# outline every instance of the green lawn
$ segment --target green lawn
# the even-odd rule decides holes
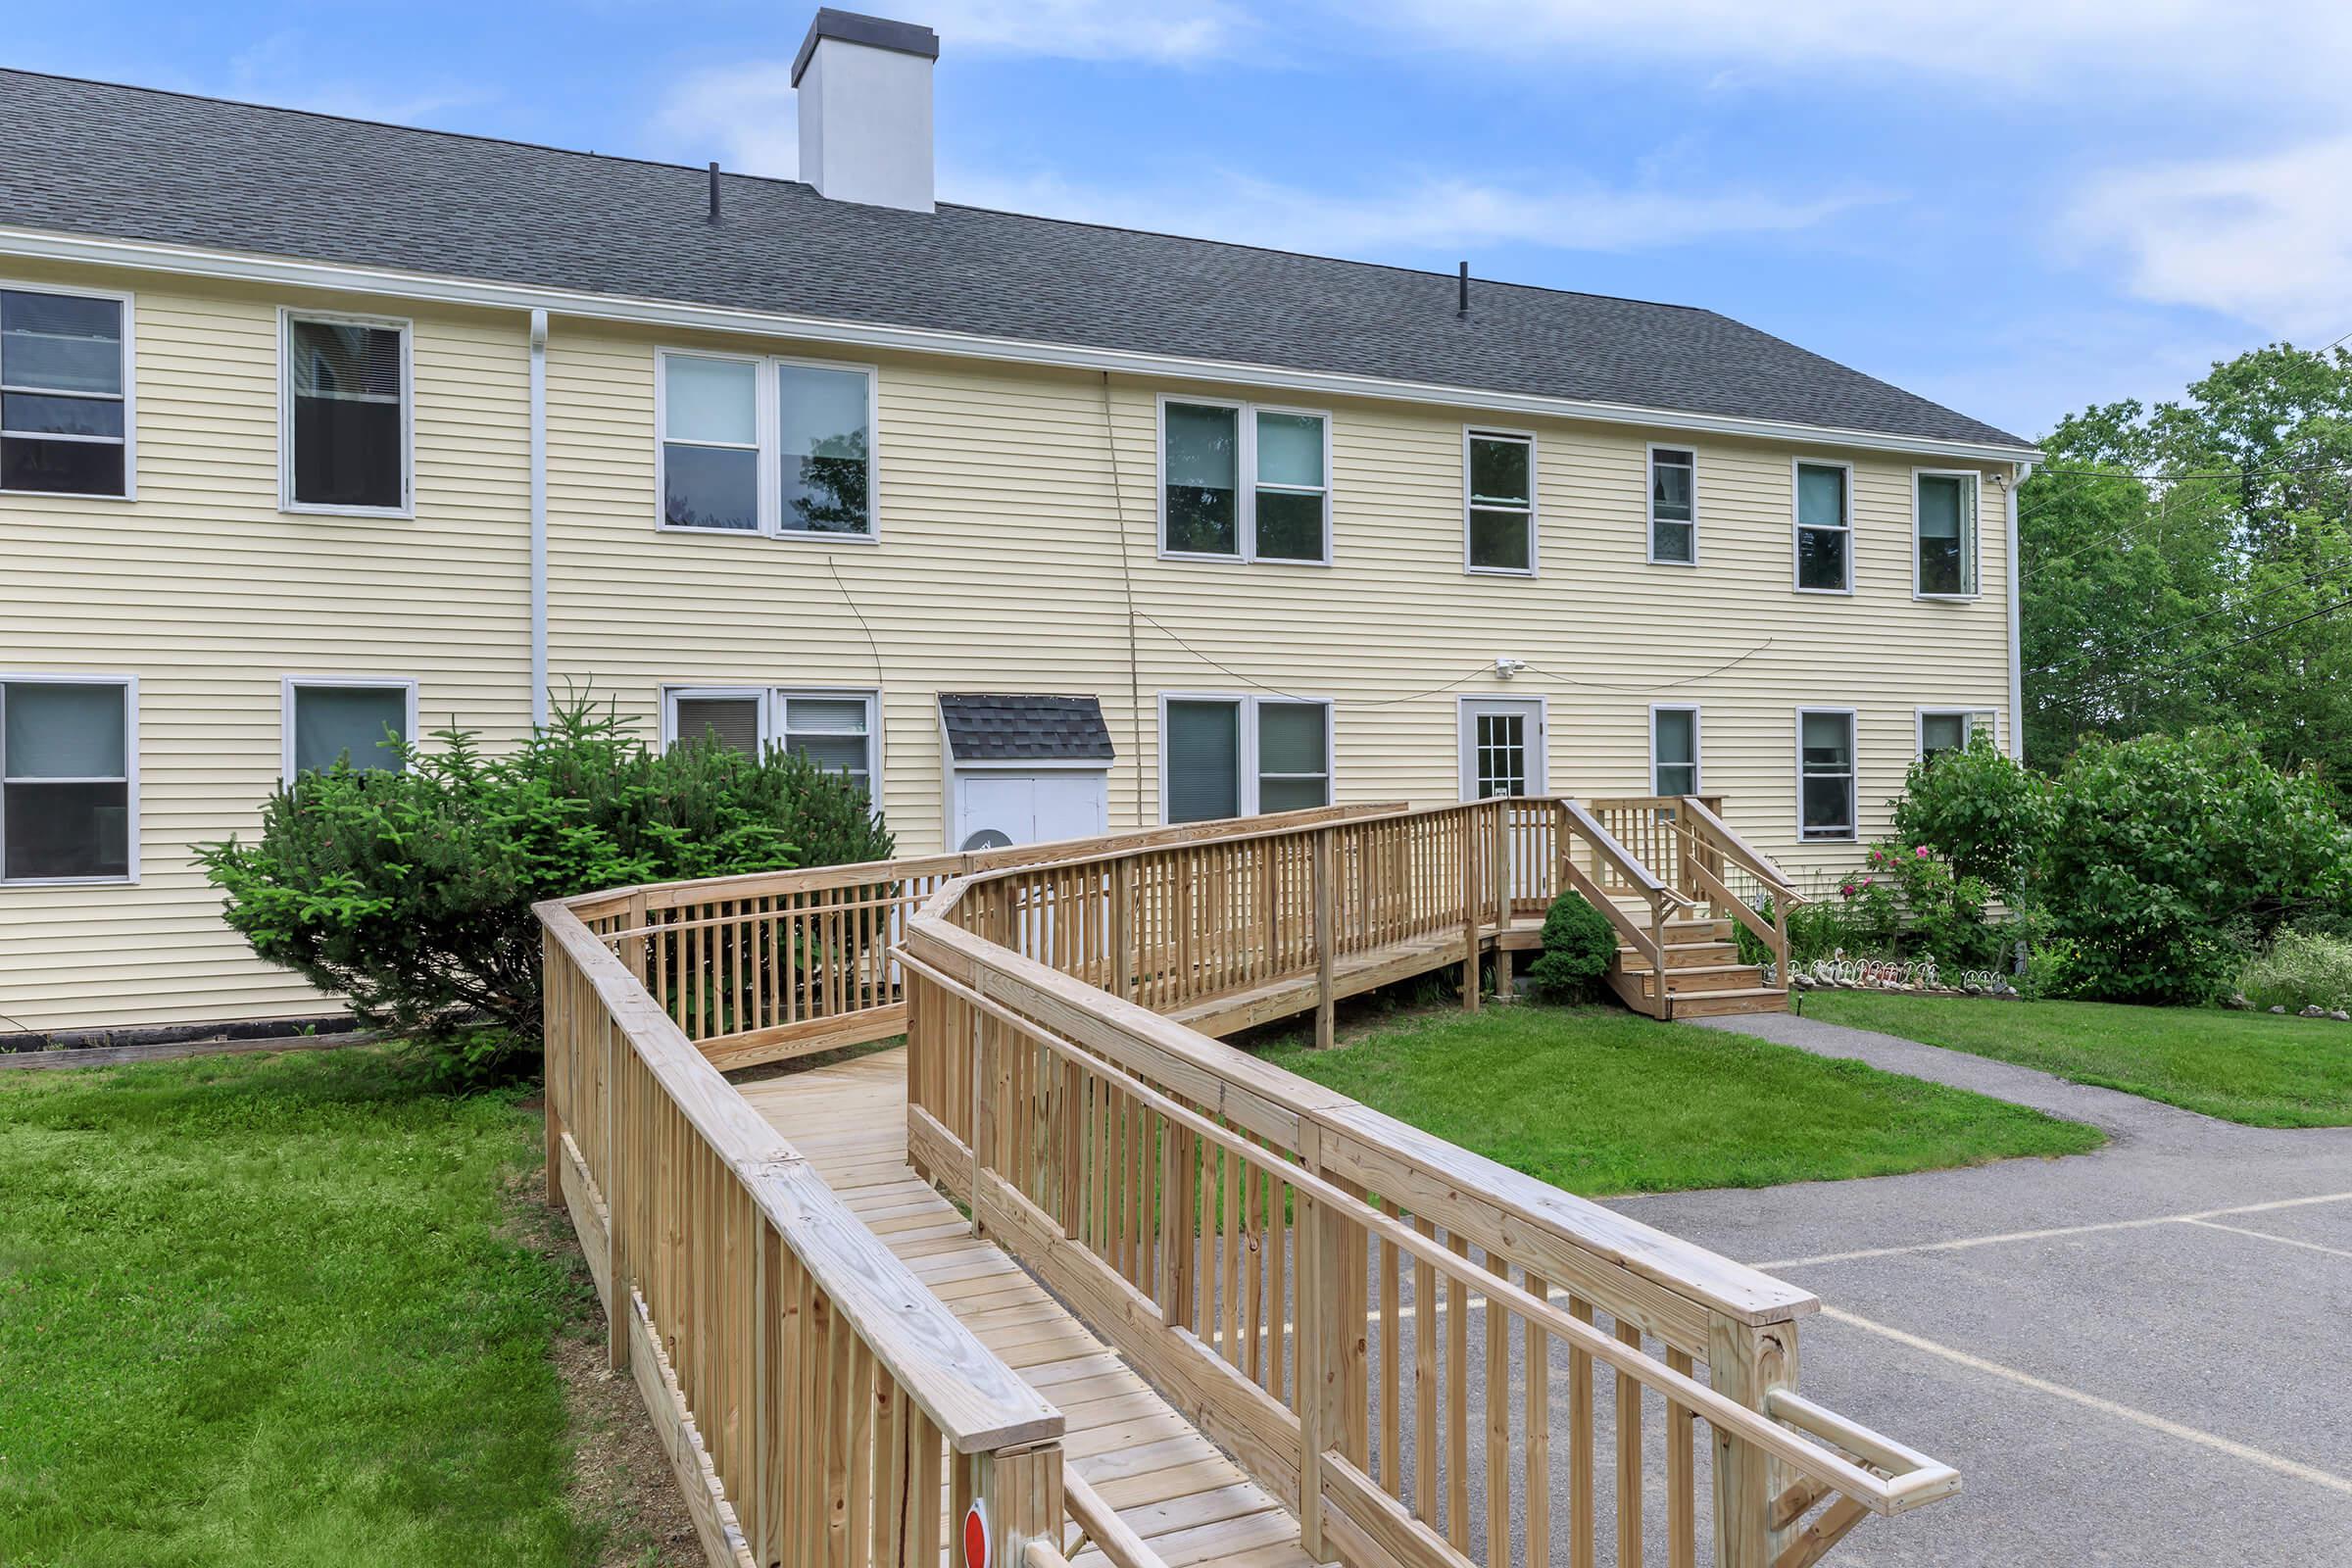
[[[501,1173],[537,1156],[537,1119],[512,1097],[437,1098],[415,1091],[381,1052],[354,1049],[274,1056],[223,1056],[131,1068],[0,1073],[0,1564],[29,1565],[462,1565],[576,1563],[599,1548],[566,1500],[570,1453],[564,1397],[548,1351],[557,1329],[588,1304],[569,1271],[505,1234]]]
[[[1265,1058],[1453,1142],[1574,1192],[1594,1196],[1872,1176],[1968,1164],[2008,1156],[2076,1154],[2104,1142],[2097,1130],[1993,1100],[1738,1035],[1659,1024],[1612,1007],[1562,1008],[1521,1005],[1408,1019],[1329,1053],[1292,1044],[1266,1049]]]
[[[2352,1027],[2330,1021],[2205,1008],[2166,1008],[2071,1002],[1990,1002],[1980,999],[1816,992],[1802,1001],[1805,1015],[2044,1070],[2075,1082],[2118,1090],[2241,1124],[2274,1127],[2352,1125]]]

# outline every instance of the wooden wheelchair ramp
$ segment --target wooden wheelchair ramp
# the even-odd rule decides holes
[[[970,1221],[906,1164],[906,1052],[901,1048],[742,1088],[742,1097],[803,1153],[847,1205],[989,1349],[1064,1414],[1064,1482],[1077,1475],[1167,1568],[1311,1568],[1297,1519],[1220,1451],[1121,1358],[995,1245],[974,1235]],[[1072,1559],[1073,1568],[1107,1568],[1102,1551],[1089,1548]]]

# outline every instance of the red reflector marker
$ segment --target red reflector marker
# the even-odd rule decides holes
[[[962,1522],[962,1549],[965,1568],[990,1568],[991,1534],[982,1502],[974,1498]]]

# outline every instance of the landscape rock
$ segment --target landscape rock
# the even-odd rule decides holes
[[[2300,1016],[2308,1018],[2322,1017],[2327,1016],[2327,1010],[2315,1004],[2308,1004],[2300,1010]]]
[[[2283,1015],[2287,1009],[2282,1005],[2274,1005],[2268,1009],[2270,1013]]]
[[[2352,1021],[2352,1012],[2345,1009],[2333,1009],[2327,1015],[2336,1021],[2343,1022]]]
[[[2222,1004],[2227,1008],[2232,1010],[2252,1010],[2254,1004],[2241,993],[2232,993]]]

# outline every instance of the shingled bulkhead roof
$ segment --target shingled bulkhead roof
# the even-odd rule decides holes
[[[708,223],[706,171],[0,69],[0,225],[695,305],[1193,359],[2022,449],[2031,443],[1708,311],[1479,280],[1469,319],[1457,319],[1454,276],[952,205],[924,214],[828,201],[800,181],[724,175],[721,223]]]

